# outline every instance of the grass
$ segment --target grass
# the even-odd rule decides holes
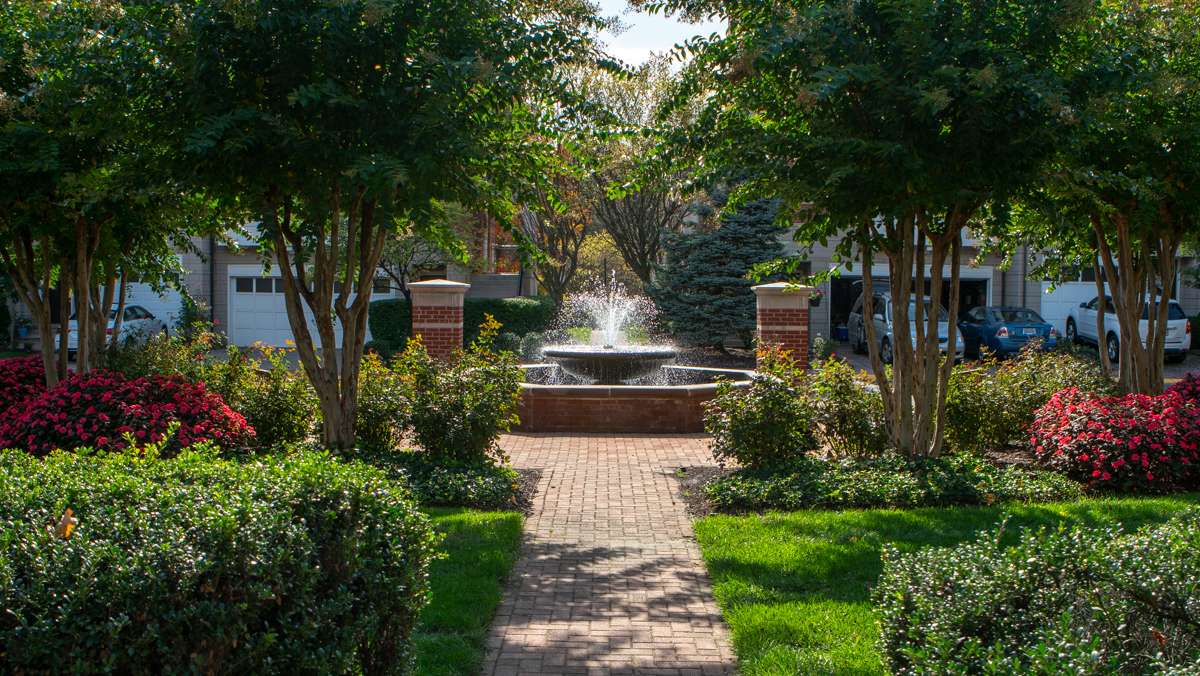
[[[1035,506],[1019,505],[899,510],[805,511],[748,516],[709,516],[696,523],[695,530],[714,585],[714,594],[730,627],[743,676],[794,674],[886,674],[876,645],[877,629],[869,594],[881,571],[880,549],[887,542],[906,552],[928,546],[949,546],[972,538],[1009,516],[1006,537],[1014,540],[1019,529],[1068,522],[1091,527],[1123,522],[1129,528],[1162,521],[1200,500],[1196,494],[1154,498],[1097,499]]]
[[[436,508],[428,510],[436,530],[445,536],[440,548],[446,554],[431,565],[430,574],[431,596],[429,605],[424,609],[414,635],[417,658],[416,673],[425,676],[453,676],[480,672],[484,656],[486,637],[491,620],[501,599],[504,581],[519,555],[523,520],[517,512],[484,512],[455,508]]]

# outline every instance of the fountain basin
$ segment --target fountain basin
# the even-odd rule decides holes
[[[557,364],[567,373],[583,381],[603,385],[615,385],[629,382],[653,373],[676,356],[676,350],[668,346],[646,346],[628,345],[612,346],[590,345],[555,345],[543,348],[542,353],[545,358]]]
[[[703,432],[704,405],[715,396],[718,380],[732,381],[735,387],[745,387],[757,375],[753,371],[667,365],[661,367],[666,382],[679,384],[590,385],[582,384],[544,384],[557,367],[553,364],[531,364],[522,366],[527,377],[521,386],[519,410],[520,422],[516,430],[526,432],[629,433],[674,434]]]

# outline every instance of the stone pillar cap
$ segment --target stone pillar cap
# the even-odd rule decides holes
[[[469,283],[457,282],[444,279],[436,279],[418,282],[408,283],[408,288],[420,291],[451,292],[461,291],[465,293],[471,286]]]
[[[809,295],[817,289],[815,287],[785,282],[773,282],[752,287],[752,290],[758,295],[779,295],[786,294]]]

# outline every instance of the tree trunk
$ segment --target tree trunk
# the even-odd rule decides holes
[[[1105,317],[1107,306],[1105,298],[1104,279],[1098,262],[1094,261],[1093,264],[1095,285],[1097,290],[1097,327],[1098,347],[1102,368],[1106,377],[1110,377],[1112,369],[1112,364],[1107,351],[1107,344]]]
[[[315,225],[316,235],[311,244],[294,228],[291,197],[272,188],[266,196],[263,222],[272,241],[283,281],[286,308],[301,364],[318,397],[323,417],[322,442],[331,449],[351,448],[354,444],[359,368],[365,340],[367,315],[375,273],[382,255],[385,230],[375,222],[375,202],[365,197],[365,189],[359,187],[343,214],[340,188],[331,189],[329,215]],[[305,307],[312,313],[320,340],[319,353],[305,317]],[[342,357],[338,359],[335,319],[343,326]],[[334,284],[340,281],[342,289],[335,295]],[[341,231],[344,217],[347,231],[343,239]],[[349,293],[355,293],[354,301],[348,302]],[[311,264],[312,280],[307,273]]]
[[[33,316],[38,328],[40,353],[42,357],[47,388],[53,388],[62,378],[56,354],[56,337],[52,330],[51,303],[51,292],[52,266],[49,253],[50,242],[48,237],[39,242],[27,228],[22,228],[14,234],[11,255],[5,247],[0,247],[0,261],[13,283],[19,297]]]

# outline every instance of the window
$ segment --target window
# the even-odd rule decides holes
[[[1000,311],[1001,319],[1006,323],[1044,323],[1042,317],[1031,310],[1020,308],[1014,309],[1005,309]]]
[[[985,309],[981,307],[975,307],[967,313],[967,317],[970,323],[983,323],[985,320]]]
[[[275,293],[280,293],[280,294],[284,293],[284,283],[282,278],[275,278],[274,289]]]
[[[245,277],[238,277],[235,281],[235,288],[237,293],[249,293],[253,292],[253,288],[254,282],[253,278]]]
[[[273,289],[273,278],[259,277],[255,279],[255,291],[258,293],[272,293]]]
[[[383,294],[390,293],[391,289],[391,283],[389,278],[385,277],[378,277],[374,279],[372,290],[374,293]]]

